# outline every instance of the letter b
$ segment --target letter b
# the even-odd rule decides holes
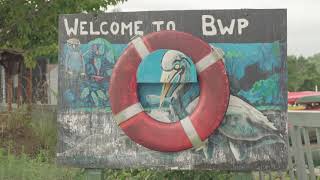
[[[202,29],[203,35],[208,36],[212,36],[217,34],[217,30],[215,26],[214,25],[214,17],[210,15],[202,15]]]

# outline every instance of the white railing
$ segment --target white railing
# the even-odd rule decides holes
[[[320,166],[320,111],[289,111],[288,116],[289,143],[289,173],[291,179],[297,179],[301,180],[308,179],[314,180],[317,179],[317,176],[320,176],[320,169],[316,166]]]
[[[270,180],[277,179],[282,180],[290,178],[292,180],[313,180],[320,179],[320,111],[288,111],[288,142],[289,146],[288,159],[288,167],[287,171],[277,172],[254,172],[247,176],[240,178],[242,176],[237,176],[233,179],[244,179],[248,180],[257,179],[262,180],[266,179]]]

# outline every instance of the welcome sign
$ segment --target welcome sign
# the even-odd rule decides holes
[[[59,23],[59,42],[60,48],[59,67],[59,143],[57,157],[60,164],[70,165],[79,167],[108,168],[140,167],[194,169],[261,170],[285,169],[287,165],[287,131],[286,127],[287,109],[286,44],[286,10],[208,10],[104,13],[96,15],[86,14],[61,15]]]
[[[144,33],[143,29],[144,21],[139,20],[135,21],[124,22],[114,21],[109,22],[107,21],[103,21],[96,23],[93,21],[87,21],[85,20],[79,21],[79,18],[75,18],[72,22],[68,22],[68,19],[64,19],[65,30],[68,36],[75,35],[108,35],[109,33],[115,36],[120,35],[143,35]],[[231,19],[230,22],[224,25],[223,24],[221,19],[217,19],[215,24],[215,17],[212,15],[201,15],[202,31],[203,36],[214,36],[219,34],[222,35],[228,33],[229,35],[235,33],[241,35],[243,30],[248,27],[249,23],[247,19],[243,18],[235,19]],[[157,31],[166,30],[176,30],[176,25],[175,21],[169,21],[165,22],[163,20],[159,21],[152,21],[150,25]]]

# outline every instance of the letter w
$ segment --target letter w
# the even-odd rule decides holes
[[[233,34],[234,27],[235,23],[235,19],[232,19],[229,27],[227,26],[224,27],[222,23],[221,19],[218,19],[217,21],[219,28],[220,31],[222,35],[226,34],[227,31],[229,35],[230,34]]]
[[[69,27],[67,19],[64,19],[64,23],[66,30],[66,31],[68,35],[69,36],[70,36],[72,32],[73,35],[77,35],[78,26],[78,22],[79,22],[78,18],[75,18],[74,23],[74,27]]]

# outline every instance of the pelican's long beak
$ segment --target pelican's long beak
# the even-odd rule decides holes
[[[164,100],[168,93],[170,89],[172,84],[170,83],[174,83],[171,81],[175,78],[173,78],[177,73],[177,71],[173,70],[171,71],[162,71],[162,73],[161,77],[160,82],[163,83],[162,90],[160,94],[160,102],[159,107],[161,107],[164,101]]]
[[[162,90],[160,96],[160,102],[159,107],[161,107],[164,101],[164,100],[168,93],[170,89],[171,85],[171,83],[164,83],[162,87]]]

